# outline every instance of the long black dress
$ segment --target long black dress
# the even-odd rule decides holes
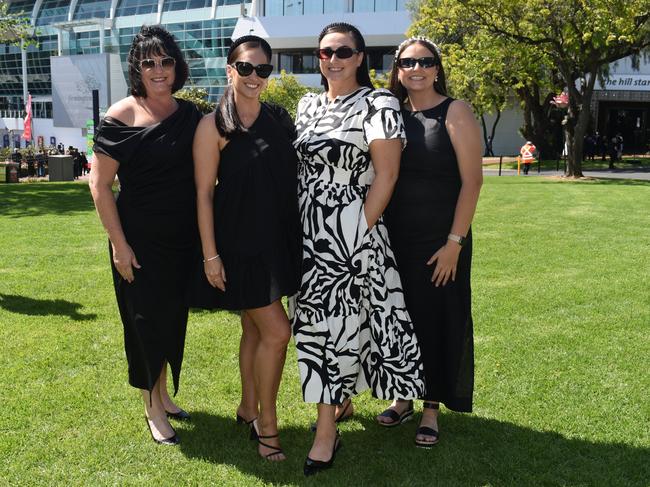
[[[291,118],[283,108],[263,102],[258,118],[246,132],[233,135],[221,153],[218,172],[218,182],[214,194],[214,224],[216,245],[226,272],[225,292],[211,286],[207,280],[202,263],[199,258],[189,295],[189,302],[192,307],[239,310],[263,307],[282,297],[294,294],[298,287],[300,275],[300,235],[297,195],[297,156],[291,142],[295,139],[295,129]]]
[[[461,180],[455,152],[445,126],[447,111],[453,99],[449,98],[429,110],[414,112],[403,110],[408,145],[402,154],[400,173],[393,196],[386,213],[386,220],[403,284],[407,308],[415,327],[425,369],[426,387],[425,400],[442,402],[450,409],[462,412],[471,412],[474,379],[473,330],[470,278],[472,247],[471,230],[468,235],[468,241],[460,253],[455,281],[450,281],[444,286],[435,287],[431,280],[435,265],[427,266],[428,259],[446,243],[451,229],[461,186]]]
[[[116,203],[122,227],[128,243],[132,248],[142,269],[134,269],[135,280],[130,284],[119,275],[111,259],[115,291],[124,330],[130,385],[151,391],[166,360],[170,364],[175,392],[178,388],[184,348],[188,311],[184,298],[198,238],[192,153],[193,136],[201,115],[192,103],[177,99],[179,105],[177,111],[159,123],[146,127],[130,127],[111,117],[103,119],[96,133],[94,150],[119,161],[120,192]]]

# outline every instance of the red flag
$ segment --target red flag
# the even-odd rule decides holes
[[[32,109],[31,107],[32,103],[32,99],[31,94],[29,94],[26,106],[26,116],[24,120],[24,128],[22,138],[26,140],[32,140]]]

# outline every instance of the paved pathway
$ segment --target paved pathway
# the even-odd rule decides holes
[[[646,181],[650,181],[650,167],[633,166],[626,168],[619,168],[611,170],[598,170],[596,171],[586,170],[582,172],[586,177],[610,179],[630,179]],[[532,167],[528,176],[535,176],[539,175],[546,176],[561,176],[565,173],[561,170],[559,171],[542,169],[541,173],[538,174],[537,167]],[[484,175],[494,176],[498,176],[498,168],[490,167],[484,167],[483,170]],[[503,169],[501,173],[504,176],[517,176],[517,169]],[[521,176],[525,177],[522,172]]]

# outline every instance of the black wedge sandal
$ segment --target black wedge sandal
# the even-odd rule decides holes
[[[389,408],[380,414],[379,417],[387,418],[391,420],[390,422],[384,422],[377,420],[378,424],[384,427],[394,427],[399,425],[411,419],[414,413],[413,404],[412,400],[408,402],[408,408],[400,414],[393,409]]]
[[[431,427],[421,426],[416,430],[416,435],[415,443],[417,447],[429,449],[439,442],[439,432]],[[425,402],[423,404],[423,408],[439,410],[439,403]],[[431,437],[435,440],[431,441],[426,441],[418,440],[417,437],[418,435],[422,435]]]

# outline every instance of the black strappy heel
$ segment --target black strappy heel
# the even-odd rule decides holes
[[[416,436],[415,443],[417,447],[424,448],[430,448],[437,444],[439,440],[439,432],[430,427],[420,426],[416,432]],[[439,403],[425,402],[423,404],[423,408],[430,409],[439,410]],[[417,439],[417,435],[423,435],[433,437],[435,441],[422,441]]]
[[[284,454],[283,449],[269,444],[260,440],[278,438],[279,434],[277,433],[273,435],[260,435],[258,432],[254,422],[258,418],[255,418],[251,425],[251,432],[250,439],[256,439],[259,446],[260,445],[274,451],[263,456],[267,460],[276,455]],[[258,452],[259,455],[259,449]]]
[[[238,413],[236,413],[236,421],[238,425],[242,425],[244,424],[250,427],[250,432],[249,439],[252,440],[256,440],[257,438],[257,433],[252,426],[253,422],[258,418],[256,417],[248,421]]]

